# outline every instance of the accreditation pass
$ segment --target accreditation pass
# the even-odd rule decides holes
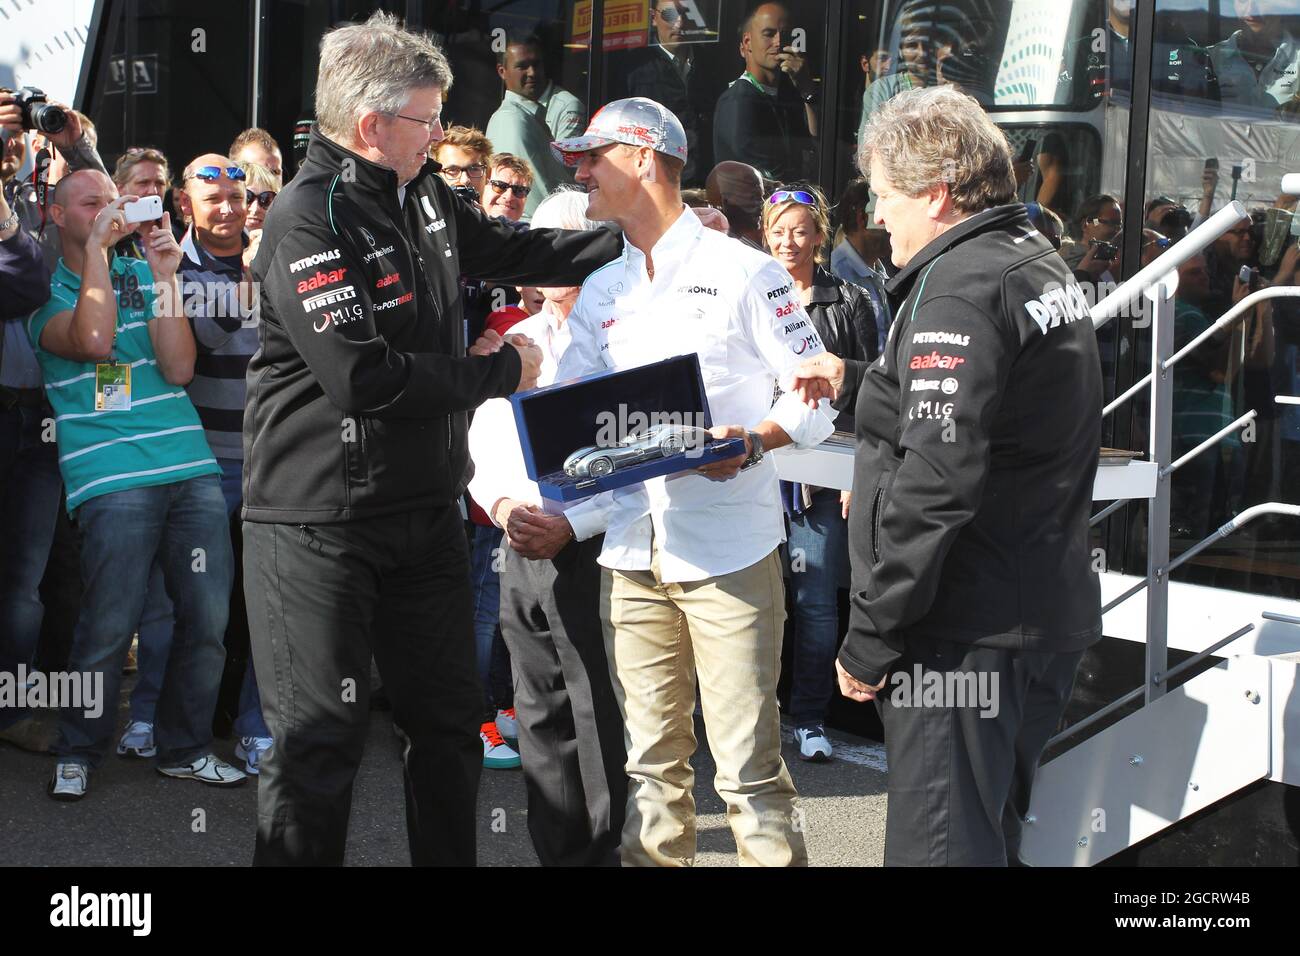
[[[96,364],[95,377],[95,411],[129,411],[131,407],[131,368],[129,364],[113,362]]]

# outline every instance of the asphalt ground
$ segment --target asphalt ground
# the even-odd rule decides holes
[[[248,866],[252,861],[257,795],[256,777],[237,789],[220,789],[158,775],[152,761],[128,760],[111,753],[91,778],[87,797],[76,803],[54,802],[46,793],[55,758],[28,753],[0,744],[0,866]],[[799,791],[810,861],[813,866],[882,865],[886,802],[883,747],[872,741],[831,732],[837,759],[819,764],[802,762],[786,731],[783,754]],[[350,866],[408,866],[399,746],[388,713],[373,712],[365,754],[356,779],[346,862]],[[484,770],[479,791],[478,858],[480,866],[538,866],[528,833],[522,772]],[[702,727],[696,727],[701,744],[694,758],[699,856],[698,866],[736,866],[736,846],[725,820],[725,806],[712,787],[714,768]],[[124,680],[117,733],[124,727],[132,677]],[[215,741],[218,755],[233,762],[235,739]],[[53,712],[44,712],[41,719],[54,720]]]

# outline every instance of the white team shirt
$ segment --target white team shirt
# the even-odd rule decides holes
[[[801,304],[789,273],[771,257],[704,226],[683,206],[683,212],[652,249],[655,278],[648,278],[644,254],[625,241],[623,256],[588,276],[568,321],[571,343],[560,359],[557,382],[610,369],[628,369],[694,351],[699,358],[713,424],[753,427],[766,418],[782,426],[797,447],[813,447],[834,432],[833,415],[807,406],[789,391],[791,371],[825,349]],[[607,527],[600,564],[618,570],[649,570],[652,533],[660,549],[660,572],[663,582],[697,581],[743,569],[762,559],[784,540],[784,522],[774,461],[768,455],[759,464],[722,483],[692,472],[656,478],[597,496]],[[786,392],[773,404],[774,387],[779,383]]]

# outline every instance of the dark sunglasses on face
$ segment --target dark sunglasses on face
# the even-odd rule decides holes
[[[466,166],[444,165],[440,168],[443,174],[454,179],[462,174],[471,179],[480,179],[486,172],[486,166],[482,163],[477,163]]]
[[[223,174],[222,166],[203,166],[193,171],[189,177],[200,179],[206,182],[214,182],[220,179]],[[236,166],[224,167],[224,173],[231,181],[246,181],[246,174],[244,170]]]
[[[659,18],[671,25],[681,19],[681,15],[678,11],[675,6],[666,6],[663,8],[655,11]]]
[[[775,205],[787,201],[791,201],[810,206],[817,206],[817,200],[811,193],[801,190],[778,190],[771,195],[767,201],[769,205]]]
[[[487,182],[498,192],[504,192],[508,190],[517,198],[526,198],[531,191],[531,187],[523,185],[507,183],[503,181],[495,179],[491,179]]]
[[[274,200],[276,195],[275,191],[269,190],[258,193],[246,189],[246,204],[251,207],[256,202],[264,209],[268,208]]]

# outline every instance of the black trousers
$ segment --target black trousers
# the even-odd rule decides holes
[[[919,636],[907,638],[906,649],[876,700],[885,732],[889,768],[885,864],[891,866],[1002,866],[1018,862],[1022,818],[1028,810],[1033,779],[1044,747],[1057,728],[1069,698],[1082,652],[1054,653],[985,648]]]
[[[341,524],[315,526],[244,523],[244,571],[251,640],[264,713],[275,744],[261,766],[255,865],[340,865],[344,858],[352,789],[367,734],[372,653],[409,744],[403,756],[408,836],[413,865],[475,865],[475,804],[482,760],[479,730],[482,694],[476,677],[467,544],[457,507],[446,507]]]
[[[527,793],[528,827],[542,865],[583,866],[617,865],[627,795],[626,752],[623,724],[612,686],[600,617],[601,570],[597,563],[603,537],[569,543],[553,560],[526,560],[507,547],[501,579],[501,629],[512,658],[520,748]]]

